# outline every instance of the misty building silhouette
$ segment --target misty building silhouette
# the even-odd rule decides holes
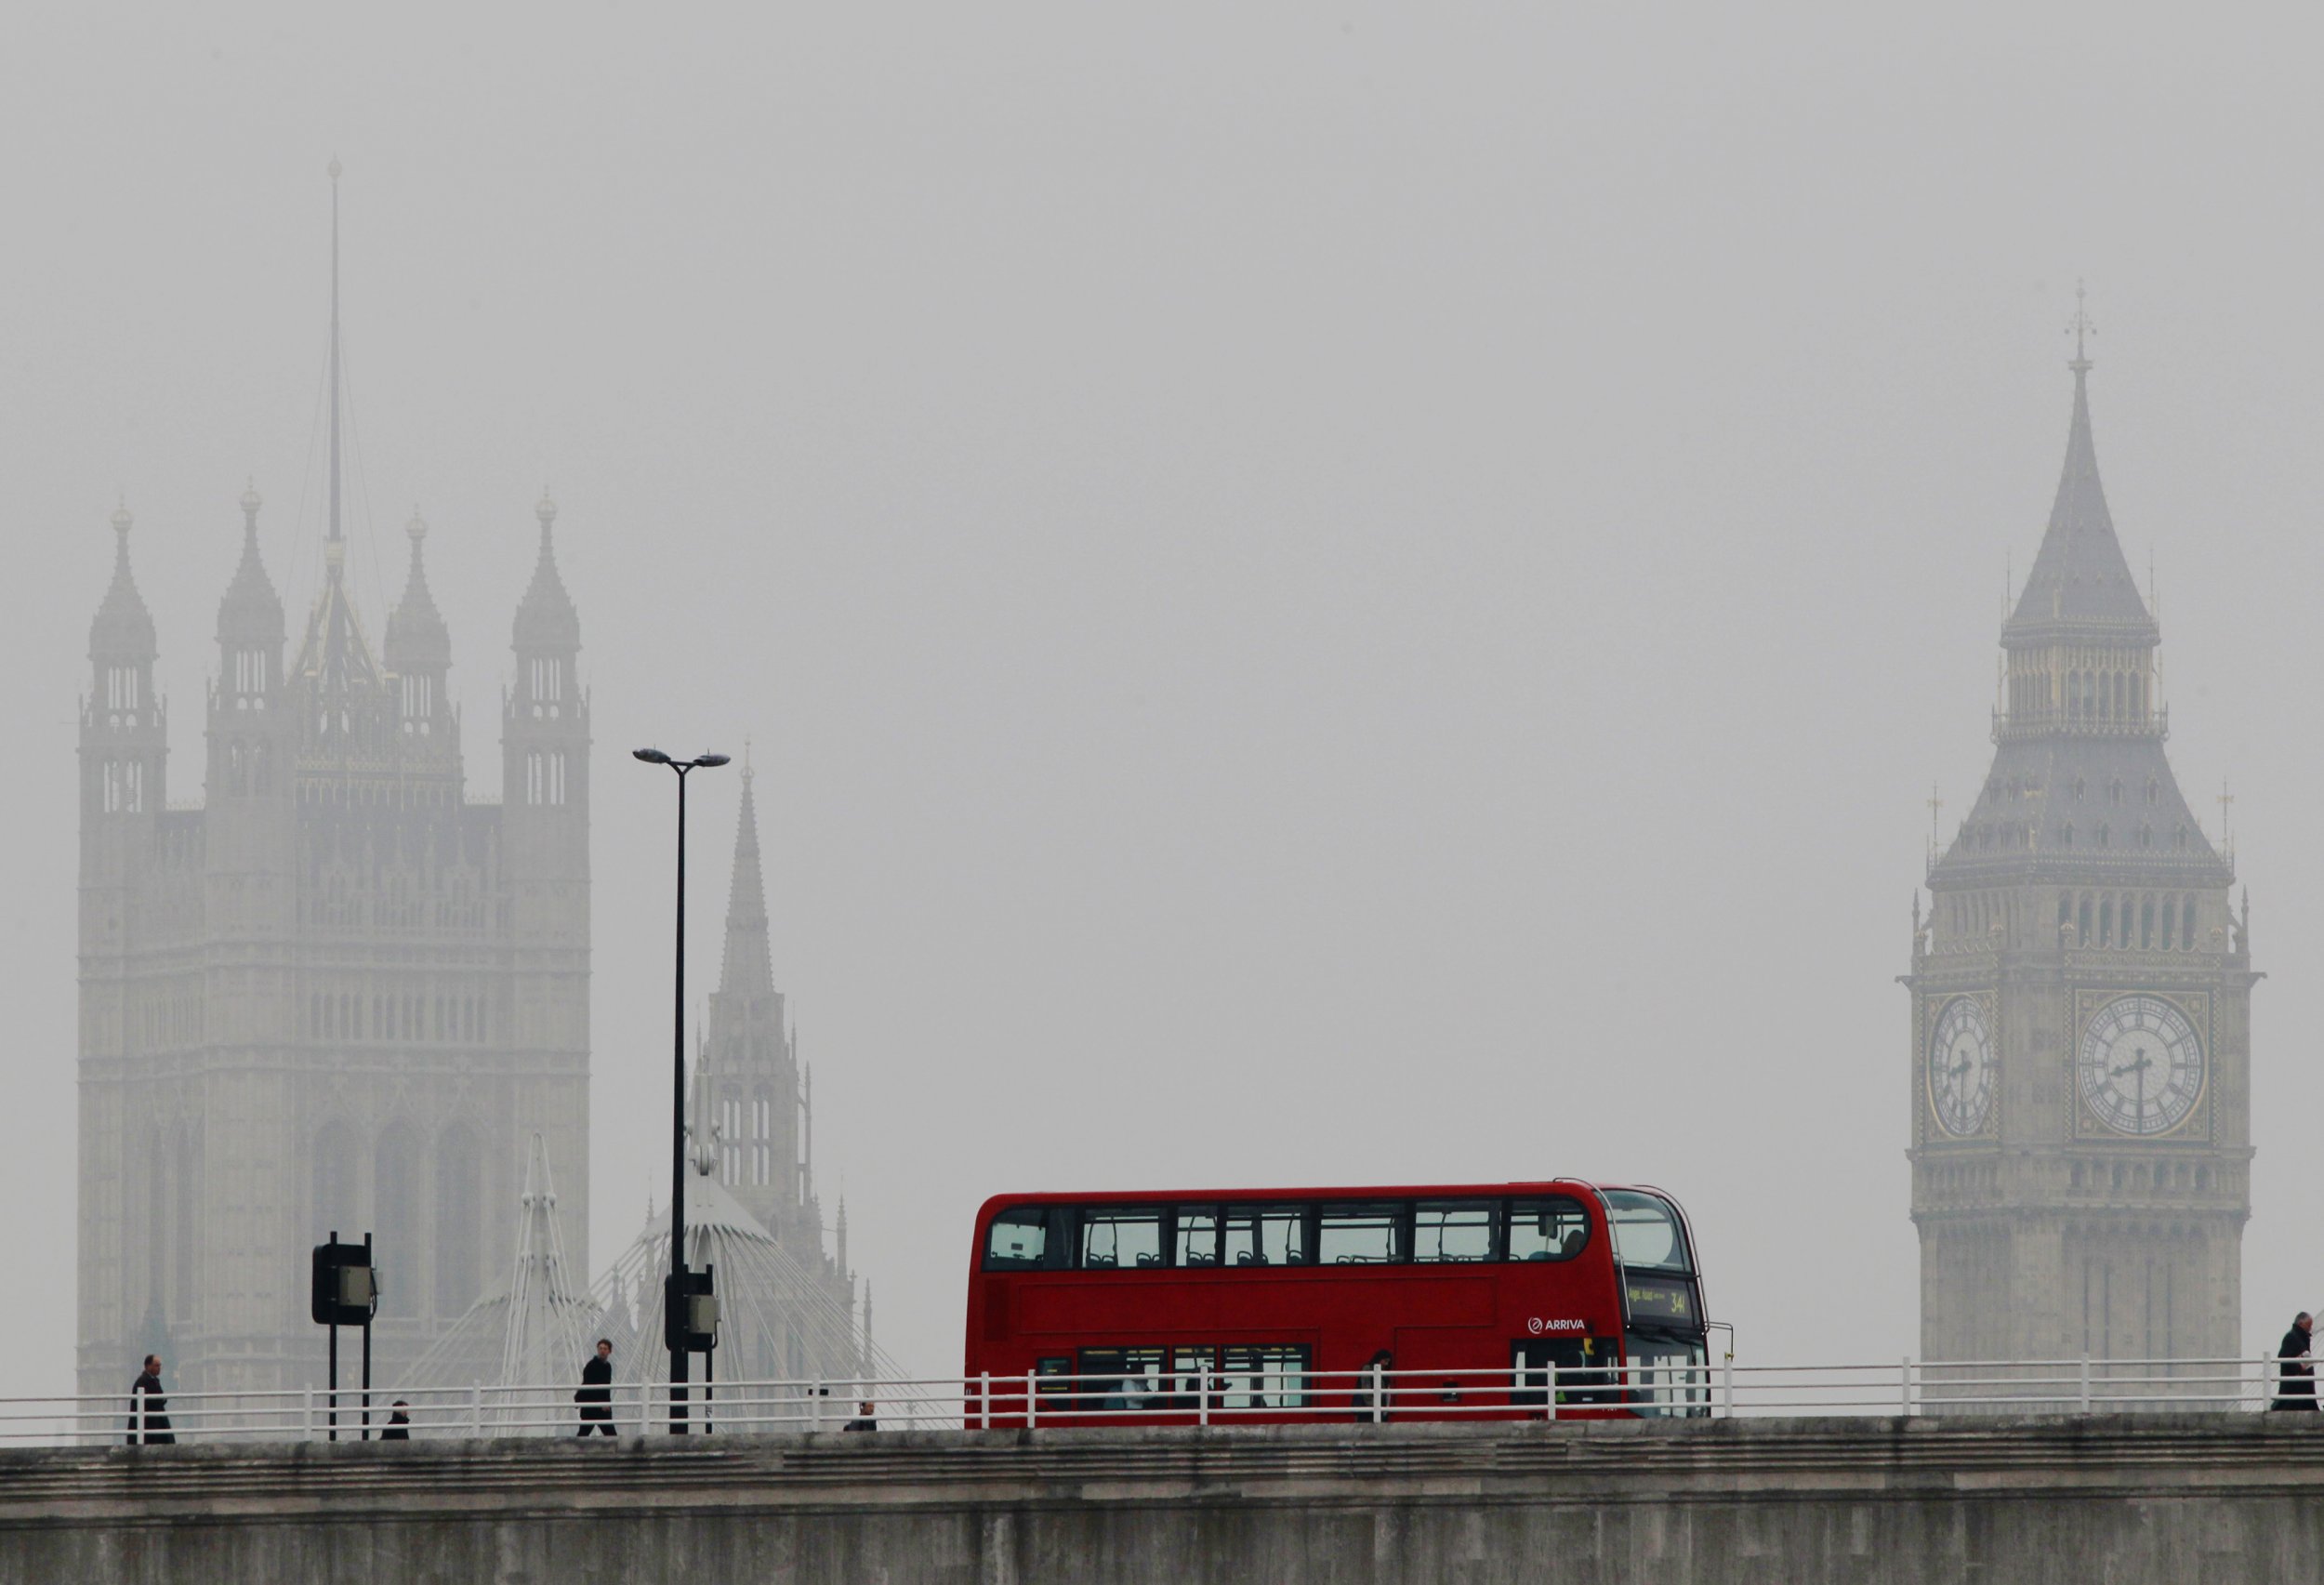
[[[349,593],[336,516],[324,549],[324,577],[295,654],[257,545],[258,495],[244,495],[242,555],[218,612],[219,672],[208,696],[202,803],[171,807],[165,704],[154,693],[155,629],[131,574],[129,514],[116,513],[116,570],[91,631],[91,689],[81,720],[79,1377],[84,1393],[116,1388],[125,1360],[161,1351],[189,1391],[293,1387],[320,1379],[323,1351],[307,1312],[305,1248],[329,1232],[376,1234],[383,1291],[376,1343],[383,1380],[421,1352],[505,1264],[528,1136],[538,1130],[570,1172],[565,1227],[587,1241],[589,920],[588,699],[577,684],[578,620],[555,563],[552,503],[538,505],[539,557],[514,619],[515,680],[502,701],[503,805],[470,800],[448,677],[450,639],[427,587],[423,523],[412,523],[409,576],[376,654]]]
[[[773,974],[752,768],[746,754],[720,979],[700,1032],[690,1095],[687,1258],[695,1269],[713,1268],[722,1313],[716,1372],[723,1380],[842,1380],[876,1374],[905,1374],[873,1344],[871,1293],[850,1268],[845,1199],[838,1209],[835,1253],[826,1248],[822,1209],[812,1175],[811,1080]],[[603,1331],[614,1341],[617,1381],[667,1380],[661,1281],[669,1265],[669,1215],[648,1209],[643,1227],[596,1285]]]
[[[2240,1234],[2250,1212],[2249,921],[2231,917],[2232,858],[2210,842],[2182,795],[2165,754],[2168,716],[2158,695],[2159,625],[2141,597],[2115,534],[2096,464],[2080,336],[2065,471],[2036,561],[2000,637],[2006,658],[1990,771],[1949,842],[1930,856],[1931,918],[1916,920],[1910,989],[1912,1213],[1921,1250],[1921,1352],[1928,1360],[2222,1359],[2240,1353]]]

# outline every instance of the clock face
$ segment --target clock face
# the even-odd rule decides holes
[[[1928,1051],[1928,1087],[1933,1111],[1946,1132],[1959,1137],[1983,1131],[1991,1111],[1997,1067],[1991,1037],[1981,1005],[1974,998],[1960,996],[1946,1005],[1936,1023]]]
[[[2195,1029],[2177,1005],[2155,997],[2128,995],[2106,1003],[2093,1016],[2082,1040],[2078,1064],[2080,1091],[2091,1113],[2109,1129],[2136,1137],[2168,1133],[2187,1119],[2201,1093],[2205,1079],[2204,1059]]]

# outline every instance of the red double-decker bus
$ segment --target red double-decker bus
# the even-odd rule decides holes
[[[964,1352],[971,1425],[1048,1424],[1202,1420],[1415,1419],[1703,1413],[1707,1350],[1700,1275],[1685,1213],[1660,1191],[1564,1180],[1496,1185],[997,1195],[980,1208],[975,1225]]]

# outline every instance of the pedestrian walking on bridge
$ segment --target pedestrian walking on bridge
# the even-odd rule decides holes
[[[2312,1318],[2308,1312],[2299,1314],[2281,1341],[2278,1354],[2279,1380],[2278,1393],[2269,1407],[2273,1410],[2318,1410],[2313,1364],[2307,1363],[2311,1357]]]
[[[601,1339],[596,1345],[595,1356],[585,1363],[581,1387],[574,1396],[581,1406],[578,1436],[587,1437],[599,1429],[608,1437],[616,1437],[612,1403],[612,1367],[610,1362],[613,1347],[610,1340]]]
[[[132,1389],[132,1408],[128,1422],[126,1440],[128,1445],[168,1445],[175,1443],[174,1429],[166,1414],[167,1399],[163,1395],[160,1376],[163,1362],[158,1354],[148,1354]]]

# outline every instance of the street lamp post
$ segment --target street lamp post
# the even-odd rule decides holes
[[[671,1430],[674,1435],[686,1433],[689,1355],[683,1342],[682,1323],[669,1307],[681,1301],[681,1277],[687,1271],[684,1250],[687,1155],[684,1137],[685,1093],[684,988],[685,960],[685,778],[693,770],[722,766],[730,762],[728,755],[705,753],[692,759],[679,760],[654,747],[633,750],[637,759],[671,768],[679,776],[672,1134],[673,1179],[670,1241],[670,1276],[665,1287],[665,1329],[670,1342]]]

